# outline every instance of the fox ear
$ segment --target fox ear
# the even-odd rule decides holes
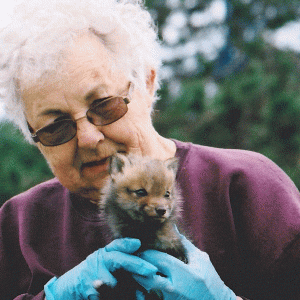
[[[179,162],[177,158],[175,157],[168,159],[165,161],[166,166],[169,170],[173,171],[175,176],[176,176],[177,170],[178,170]]]
[[[109,171],[110,175],[115,175],[123,171],[125,165],[128,160],[126,156],[121,154],[114,154],[110,159]]]

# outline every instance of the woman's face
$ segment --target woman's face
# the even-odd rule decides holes
[[[33,86],[24,90],[23,97],[27,119],[29,123],[35,131],[51,123],[61,116],[68,116],[77,121],[77,135],[67,143],[52,147],[47,147],[38,142],[38,146],[48,162],[54,174],[64,186],[73,192],[79,193],[85,197],[96,200],[99,195],[99,191],[108,175],[109,157],[117,152],[132,153],[143,155],[151,155],[145,146],[151,137],[153,130],[150,116],[151,106],[153,98],[149,88],[149,93],[143,94],[136,89],[133,90],[131,101],[128,105],[128,112],[119,120],[109,125],[103,126],[96,126],[90,123],[84,116],[93,101],[110,96],[126,95],[128,91],[129,81],[122,73],[112,71],[109,54],[96,37],[87,35],[79,38],[71,49],[64,72],[61,79],[54,83]]]

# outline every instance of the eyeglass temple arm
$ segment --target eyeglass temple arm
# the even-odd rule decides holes
[[[36,143],[40,141],[38,137],[34,132],[33,128],[31,126],[28,122],[27,120],[27,125],[29,130],[31,134],[31,136],[34,142]]]

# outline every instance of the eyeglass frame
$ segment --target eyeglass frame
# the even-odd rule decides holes
[[[128,111],[128,105],[131,101],[131,97],[134,86],[133,82],[129,82],[129,84],[128,91],[126,96],[111,96],[98,103],[93,107],[90,107],[86,112],[85,116],[81,117],[77,119],[67,118],[56,122],[63,122],[67,121],[70,122],[70,121],[77,126],[77,121],[81,119],[86,118],[92,124],[96,126],[105,126],[113,123],[117,121],[123,117]],[[116,119],[108,123],[102,124],[98,124],[98,125],[91,122],[90,117],[87,115],[89,111],[94,112],[91,110],[110,101],[115,98],[122,98],[127,108],[124,114]],[[58,146],[66,143],[73,139],[76,135],[77,131],[77,127],[75,133],[73,137],[72,137],[68,140],[64,142],[53,145],[46,145],[42,142],[38,136],[38,132],[39,132],[52,125],[55,124],[55,121],[35,131],[35,132],[27,120],[27,125],[31,133],[31,137],[35,143],[39,142],[43,145],[47,147]],[[97,115],[101,117],[102,116],[97,114]]]

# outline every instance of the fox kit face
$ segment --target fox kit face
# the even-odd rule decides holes
[[[178,197],[175,185],[175,180],[178,163],[176,157],[165,161],[153,160],[153,159],[134,156],[130,155],[126,156],[118,154],[112,157],[110,168],[111,182],[110,186],[112,197],[111,201],[115,201],[115,205],[126,213],[131,219],[142,222],[155,222],[162,223],[169,218],[176,214],[178,209],[178,203],[176,203]]]

